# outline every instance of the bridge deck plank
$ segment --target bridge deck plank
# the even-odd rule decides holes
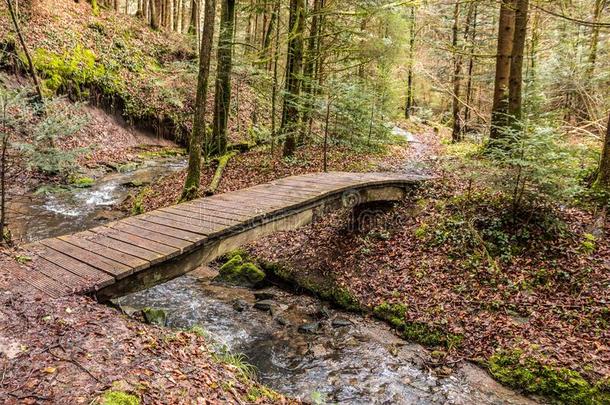
[[[193,243],[183,239],[176,238],[154,231],[155,230],[141,228],[126,223],[122,221],[118,221],[110,224],[106,224],[107,228],[117,229],[129,234],[141,237],[142,238],[166,245],[170,247],[178,250],[182,253],[192,247]]]
[[[89,231],[84,232],[88,239],[112,249],[135,256],[141,259],[146,260],[153,264],[163,261],[163,255],[140,247],[135,245],[117,240],[104,235],[102,230],[98,228],[94,228]]]
[[[59,238],[42,240],[40,243],[48,247],[89,265],[104,272],[109,274],[114,277],[121,278],[133,273],[133,268],[99,255],[93,251],[87,250],[71,244]]]
[[[139,217],[132,217],[121,220],[122,223],[145,230],[149,230],[170,237],[174,239],[188,241],[188,242],[197,246],[201,244],[206,240],[205,236],[195,233],[177,229],[160,224],[144,221]]]
[[[149,262],[122,252],[119,252],[115,250],[99,244],[88,239],[83,235],[77,232],[77,234],[61,236],[58,238],[79,247],[96,253],[101,256],[108,258],[112,260],[126,265],[136,271],[142,270],[150,265]]]
[[[180,249],[178,249],[153,241],[113,228],[103,226],[101,227],[97,227],[92,229],[93,232],[106,236],[110,238],[136,246],[150,251],[155,252],[168,258],[168,259],[176,256],[180,253]]]

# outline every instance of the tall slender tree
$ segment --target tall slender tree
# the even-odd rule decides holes
[[[414,104],[413,74],[414,60],[415,42],[416,28],[415,5],[410,5],[409,22],[409,44],[408,55],[407,78],[407,89],[405,107],[405,118],[409,119],[411,115]]]
[[[500,6],[500,14],[497,44],[496,65],[494,85],[493,103],[491,117],[490,146],[497,144],[496,140],[502,138],[507,124],[508,104],[508,89],[510,74],[510,69],[515,23],[515,0],[502,0]]]
[[[190,137],[188,171],[182,195],[180,200],[189,200],[196,197],[199,191],[201,167],[201,158],[202,146],[205,140],[206,134],[206,128],[205,119],[211,56],[215,17],[216,0],[206,0],[204,11],[204,24],[202,36],[201,47],[199,55],[199,67],[195,110],[193,127],[193,131]]]
[[[520,122],[522,114],[522,96],[523,68],[524,54],[527,30],[529,0],[517,0],[516,7],[515,26],[510,69],[509,90],[508,113],[509,123],[514,127]]]
[[[303,38],[304,24],[305,4],[305,0],[291,0],[289,12],[289,27],[288,52],[286,67],[286,78],[285,91],[280,132],[285,138],[283,154],[287,156],[293,155],[296,147],[296,136],[299,126],[299,99],[302,79],[301,76],[303,53]]]
[[[456,0],[453,17],[454,19],[452,30],[453,63],[453,90],[452,113],[453,120],[452,133],[452,141],[457,142],[461,140],[463,123],[462,118],[460,114],[461,110],[460,92],[461,82],[461,77],[462,57],[461,52],[458,48],[459,27],[460,7],[460,0]]]
[[[219,40],[217,54],[217,66],[215,92],[213,132],[212,140],[208,147],[207,151],[209,155],[222,154],[226,153],[227,141],[227,126],[230,112],[232,63],[235,9],[235,0],[222,0]]]

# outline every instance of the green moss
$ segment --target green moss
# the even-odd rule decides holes
[[[580,373],[564,368],[552,367],[530,358],[524,358],[522,352],[518,350],[497,352],[489,359],[488,366],[492,375],[501,382],[512,387],[524,390],[529,393],[543,395],[563,403],[574,404],[605,404],[610,403],[610,388],[606,382],[601,382],[595,385],[590,384]]]
[[[138,154],[138,157],[145,160],[161,158],[166,158],[170,157],[181,156],[185,154],[185,150],[180,148],[165,148],[160,150],[150,151],[145,151]]]
[[[39,48],[34,51],[32,58],[35,67],[40,73],[45,91],[49,94],[55,94],[60,90],[66,92],[73,90],[80,96],[84,86],[88,86],[100,82],[107,73],[103,64],[97,63],[95,54],[91,49],[86,49],[79,45],[61,54],[54,53],[43,48]]]
[[[75,176],[70,179],[71,184],[76,187],[81,188],[85,188],[92,187],[95,182],[94,178],[88,177],[83,177]]]
[[[167,319],[167,314],[165,310],[161,309],[147,307],[142,310],[142,312],[147,323],[156,325],[161,326],[165,326]]]
[[[138,193],[134,199],[132,206],[132,214],[134,215],[138,215],[144,213],[145,211],[144,203],[144,199],[148,194],[152,192],[152,189],[149,187],[145,187]]]
[[[256,403],[263,399],[267,399],[272,401],[276,401],[280,399],[280,395],[272,390],[268,388],[263,386],[257,387],[252,387],[248,390],[246,398],[247,401]]]
[[[232,259],[236,256],[240,256],[242,259],[249,260],[249,256],[248,253],[245,249],[240,248],[233,250],[226,253],[222,256],[223,261],[228,261]]]
[[[256,285],[263,281],[265,277],[265,273],[256,265],[250,262],[244,262],[242,258],[239,254],[236,254],[219,269],[219,279],[229,282],[239,284]]]
[[[457,346],[461,343],[463,336],[455,334],[448,333],[420,322],[408,322],[405,317],[408,308],[402,304],[396,304],[382,303],[373,309],[374,314],[381,319],[386,321],[396,328],[397,330],[404,339],[412,341],[428,346],[442,346],[450,348]]]
[[[135,396],[122,391],[117,391],[112,390],[104,392],[100,398],[101,404],[106,405],[139,405],[140,401],[138,397]]]

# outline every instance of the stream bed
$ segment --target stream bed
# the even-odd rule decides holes
[[[313,297],[293,294],[276,287],[254,290],[214,282],[215,271],[207,267],[201,267],[193,272],[161,285],[117,299],[115,303],[128,312],[150,307],[163,308],[167,313],[167,327],[187,329],[197,325],[203,328],[215,342],[235,353],[243,353],[249,363],[255,366],[261,382],[284,394],[315,402],[350,404],[515,404],[533,403],[530,400],[496,383],[485,371],[471,364],[464,364],[450,376],[438,377],[425,366],[426,351],[421,346],[407,342],[397,337],[385,323],[354,314],[336,310]]]

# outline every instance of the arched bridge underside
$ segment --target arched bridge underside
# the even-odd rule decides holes
[[[357,173],[331,172],[294,176],[236,191],[199,199],[116,221],[79,233],[46,239],[26,246],[26,255],[31,259],[16,271],[18,277],[50,296],[56,297],[79,293],[92,294],[102,301],[155,285],[183,274],[231,250],[276,231],[294,229],[307,224],[328,212],[343,207],[355,207],[376,201],[397,201],[404,198],[406,191],[424,180],[422,176],[394,173]]]

